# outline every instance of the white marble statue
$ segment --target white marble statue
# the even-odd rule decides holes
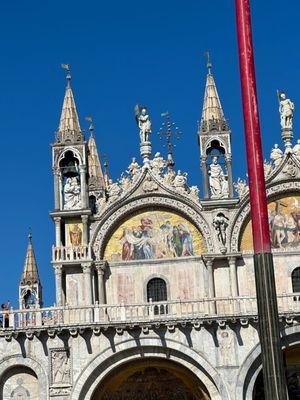
[[[154,156],[153,160],[151,162],[152,170],[154,174],[160,175],[165,167],[166,167],[166,162],[163,158],[159,152],[157,152]]]
[[[189,193],[192,198],[197,201],[199,200],[199,188],[195,185],[193,186],[191,186],[190,189],[190,193]]]
[[[222,168],[218,162],[218,158],[215,156],[212,157],[212,162],[209,167],[208,173],[209,175],[209,182],[211,194],[211,198],[228,198],[229,194],[228,182]]]
[[[132,185],[132,182],[129,177],[124,175],[125,174],[122,174],[119,180],[119,183],[123,190],[123,191],[127,191]]]
[[[186,191],[187,189],[187,173],[185,173],[183,174],[179,169],[178,171],[175,177],[174,176],[173,184],[174,188],[180,193],[182,193]]]
[[[226,230],[228,226],[228,222],[229,220],[223,213],[219,213],[214,217],[213,221],[213,225],[215,228],[217,232],[217,236],[220,243],[224,246],[225,246],[227,238],[226,235]]]
[[[121,193],[121,189],[119,185],[118,184],[113,182],[112,179],[109,179],[109,184],[107,189],[109,198],[109,201],[112,202],[118,199]]]
[[[152,130],[152,126],[150,118],[148,114],[147,109],[145,106],[139,107],[141,106],[137,105],[135,107],[135,113],[137,122],[140,132],[140,140],[141,144],[146,143],[144,142],[149,142],[149,135],[151,134]]]
[[[81,200],[81,192],[80,185],[77,178],[75,177],[68,177],[66,180],[63,191],[64,191],[64,210],[80,209],[82,205]]]
[[[274,163],[275,168],[279,166],[282,160],[283,156],[284,156],[282,151],[279,147],[278,144],[275,144],[271,151],[270,158]]]
[[[234,184],[236,192],[237,190],[238,196],[240,198],[241,198],[245,196],[249,191],[249,188],[245,180],[243,180],[240,178],[238,178],[237,183]]]
[[[135,181],[140,171],[140,167],[138,163],[137,162],[135,157],[133,157],[131,162],[128,167],[127,173],[131,176],[133,181]]]
[[[298,139],[296,144],[293,148],[293,150],[292,150],[295,156],[299,159],[300,159],[300,139]]]
[[[279,109],[281,124],[281,128],[284,129],[292,129],[293,127],[294,104],[291,100],[286,98],[286,96],[284,92],[280,92],[279,95]]]

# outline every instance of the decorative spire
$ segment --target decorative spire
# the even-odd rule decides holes
[[[209,52],[204,53],[207,57],[207,65],[208,71],[205,90],[203,107],[202,112],[202,116],[200,126],[200,130],[205,131],[210,130],[210,125],[213,129],[211,130],[224,130],[224,127],[227,126],[226,120],[223,111],[218,94],[214,78],[211,71],[212,65],[210,59]],[[220,129],[220,124],[222,125],[223,129]]]
[[[30,228],[28,237],[29,239],[25,260],[23,271],[21,278],[20,284],[31,284],[38,283],[39,281],[38,269],[35,257],[32,241],[32,235],[31,230]]]
[[[109,171],[108,167],[109,167],[107,156],[106,154],[103,154],[102,159],[103,157],[104,165],[103,163],[104,167],[104,182],[106,187],[109,186]]]
[[[80,126],[74,98],[71,86],[71,79],[70,68],[68,64],[62,64],[61,67],[67,71],[66,79],[67,83],[62,109],[57,135],[57,142],[81,142],[83,139],[83,135]]]
[[[93,121],[91,117],[86,117],[85,119],[90,122],[89,131],[90,129],[90,136],[88,144],[89,152],[88,158],[89,178],[89,186],[94,186],[99,188],[99,187],[103,188],[104,184],[104,178],[100,161],[95,140],[94,134],[94,130]]]

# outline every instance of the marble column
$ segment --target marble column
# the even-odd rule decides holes
[[[55,210],[59,210],[60,208],[60,173],[59,168],[53,168],[54,184],[54,202]]]
[[[96,271],[97,269],[98,279],[98,292],[99,300],[98,298],[99,304],[105,304],[106,302],[105,289],[105,285],[104,276],[107,263],[107,262],[103,260],[95,263]]]
[[[61,246],[61,217],[56,217],[54,218],[55,226],[55,231],[56,245],[57,247]]]
[[[92,273],[92,264],[90,263],[83,263],[82,266],[83,273],[84,277],[85,297],[85,303],[86,305],[90,305],[93,303],[92,288],[91,271]]]
[[[80,168],[80,176],[81,194],[82,208],[86,209],[88,207],[87,200],[87,193],[86,174],[86,166],[81,165]]]
[[[204,199],[208,199],[209,197],[208,182],[207,167],[206,163],[207,159],[207,156],[201,156],[201,163],[202,177],[203,183]]]
[[[228,259],[230,271],[230,279],[231,295],[232,297],[236,297],[239,295],[238,286],[237,270],[236,261],[236,257],[229,257]]]
[[[208,278],[208,293],[209,297],[208,298],[210,299],[215,297],[215,289],[214,280],[213,265],[213,261],[212,259],[208,259],[207,258],[206,263]],[[213,301],[209,303],[210,307],[209,308],[211,313],[214,314],[216,313],[216,305],[215,301]]]
[[[226,167],[228,178],[229,196],[229,198],[234,198],[234,193],[233,180],[232,173],[231,158],[231,154],[226,154],[225,157]]]
[[[62,282],[62,265],[55,265],[54,268],[55,272],[55,276],[56,294],[56,305],[58,306],[62,306],[63,304]]]
[[[87,245],[88,243],[88,216],[86,215],[82,215],[81,220],[82,218],[83,228],[83,234],[82,243],[83,245]]]

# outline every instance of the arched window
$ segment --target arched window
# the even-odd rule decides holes
[[[149,302],[151,298],[152,303],[153,302],[162,302],[167,301],[167,288],[166,283],[163,279],[159,278],[153,278],[148,282],[147,287],[147,301]],[[155,315],[168,313],[167,312],[167,305],[163,305],[159,306],[154,306],[154,313]]]
[[[297,268],[293,270],[292,275],[292,284],[293,292],[296,293],[300,293],[300,267],[297,267]]]

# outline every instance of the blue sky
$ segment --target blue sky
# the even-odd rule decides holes
[[[224,110],[232,131],[233,169],[235,178],[246,175],[245,156],[235,24],[234,0],[171,0],[144,2],[133,0],[129,2],[121,1],[74,0],[28,1],[15,0],[14,2],[1,2],[0,9],[0,94],[2,179],[1,190],[2,221],[1,260],[2,279],[0,303],[9,299],[16,306],[18,295],[18,283],[23,266],[27,242],[28,226],[32,227],[34,244],[44,291],[44,302],[48,305],[54,302],[54,276],[50,261],[52,244],[54,240],[54,227],[48,213],[53,209],[53,203],[50,143],[53,141],[59,118],[65,85],[64,73],[60,68],[60,63],[70,63],[72,71],[72,85],[83,130],[87,128],[84,117],[91,114],[95,121],[95,134],[100,153],[106,152],[109,160],[111,176],[115,179],[125,170],[132,156],[138,155],[138,134],[133,112],[136,102],[147,104],[153,123],[153,146],[155,151],[166,151],[156,135],[161,123],[160,113],[168,110],[183,134],[175,150],[176,167],[188,172],[190,184],[199,184],[201,179],[197,141],[197,122],[200,118],[206,74],[206,64],[203,52],[210,50],[213,66],[213,71]],[[252,0],[252,10],[258,91],[264,151],[267,157],[273,144],[281,141],[276,89],[284,89],[296,104],[295,137],[300,123],[296,105],[300,103],[299,84],[300,55],[297,50],[299,41],[299,0],[287,0],[284,8],[279,0],[268,1]]]

